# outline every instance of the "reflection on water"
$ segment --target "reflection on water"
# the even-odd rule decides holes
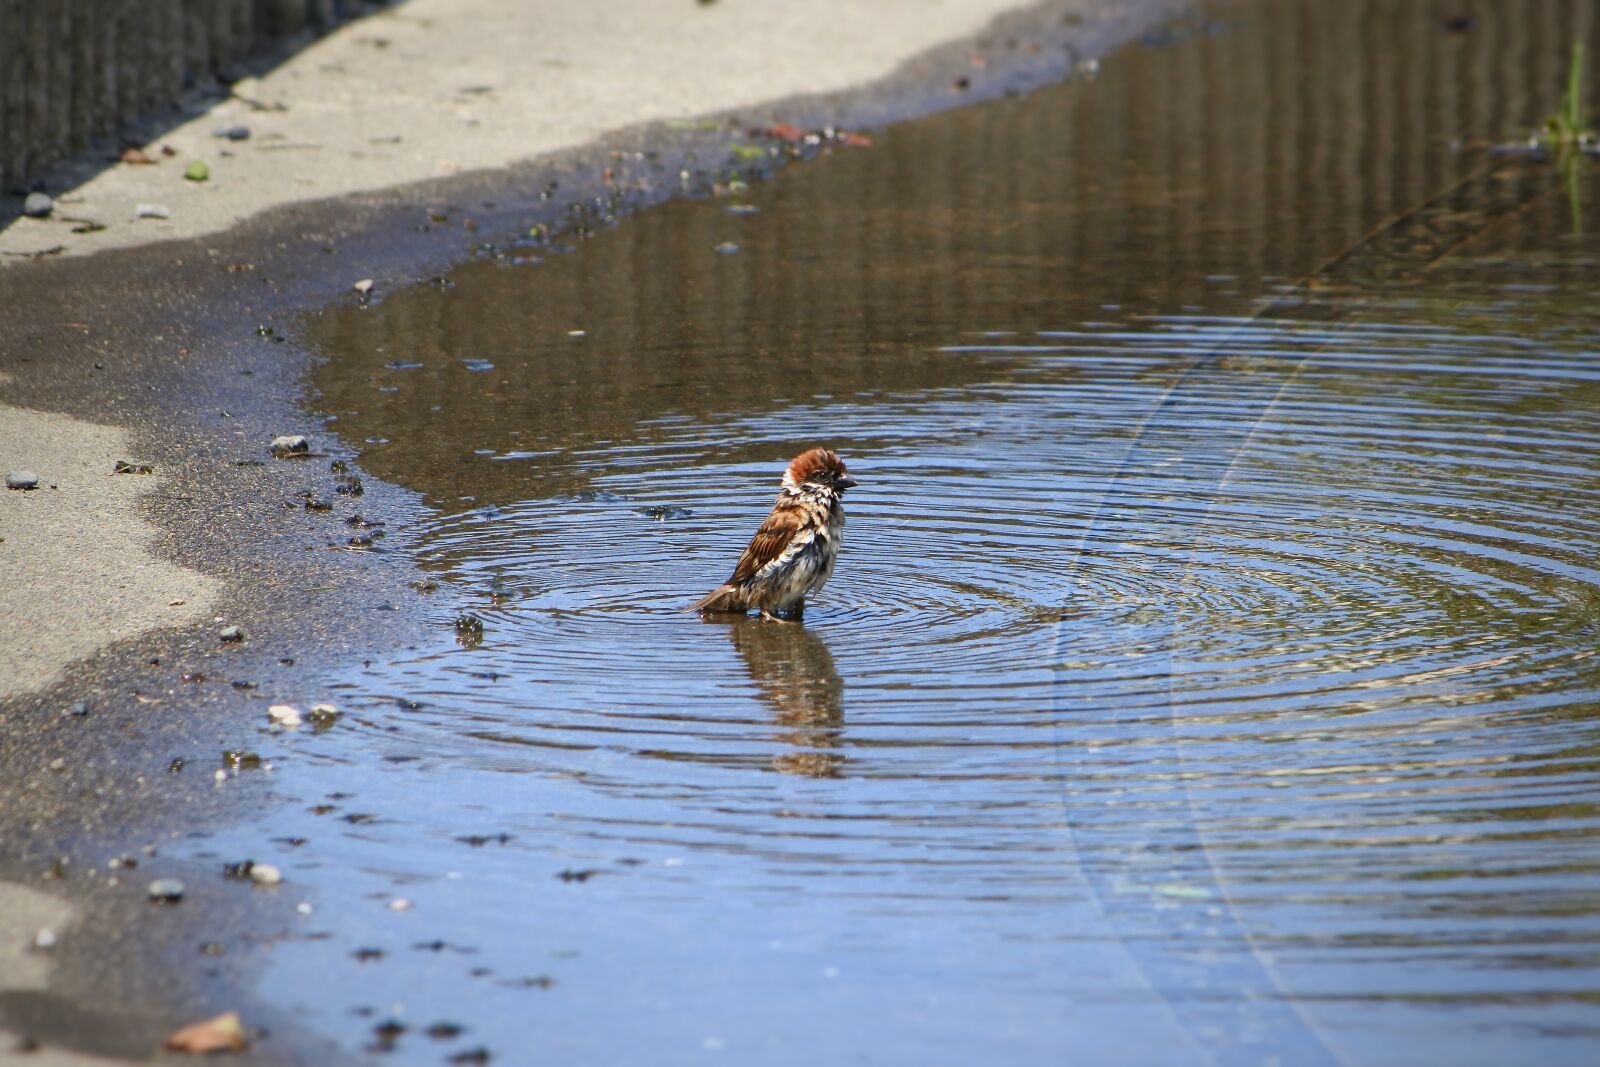
[[[785,728],[778,737],[796,750],[776,755],[772,765],[785,772],[820,777],[838,776],[845,758],[838,752],[843,724],[843,684],[823,636],[801,625],[772,625],[758,619],[708,620],[707,624],[725,628],[763,702],[771,708],[776,723]]]
[[[282,740],[280,785],[304,801],[248,834],[287,843],[270,855],[317,904],[302,937],[279,947],[266,988],[351,1042],[391,1015],[412,1026],[390,1058],[428,1064],[478,1042],[504,1060],[798,1061],[1216,1063],[1588,1062],[1600,1031],[1600,667],[1600,433],[1600,243],[1571,236],[1559,174],[1449,144],[1514,136],[1547,109],[1535,78],[1596,22],[1588,3],[1460,4],[1471,30],[1447,29],[1427,4],[1245,4],[1216,11],[1220,32],[1173,34],[1107,62],[1099,79],[886,131],[873,146],[793,168],[732,214],[722,202],[671,204],[533,267],[482,260],[367,310],[330,310],[315,324],[320,402],[350,439],[383,438],[363,462],[437,505],[415,537],[439,577],[436,643],[350,671],[337,730]],[[816,443],[838,447],[861,477],[837,574],[800,625],[699,619],[683,610],[743,545],[787,456]],[[481,644],[458,647],[450,623],[465,608],[486,622]],[[439,1016],[471,1028],[456,1045],[420,1033]],[[308,974],[339,992],[307,996]]]

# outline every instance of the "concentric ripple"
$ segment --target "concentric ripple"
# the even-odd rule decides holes
[[[443,585],[433,602],[439,642],[350,678],[347,727],[299,750],[335,776],[378,751],[387,770],[361,794],[379,813],[340,842],[346,858],[449,905],[429,929],[500,960],[516,945],[485,947],[472,915],[513,913],[529,874],[629,879],[621,899],[765,938],[770,914],[722,915],[719,899],[808,900],[861,937],[871,916],[936,916],[994,939],[1076,944],[1080,964],[1062,977],[1080,1001],[1130,1006],[1156,996],[1186,1033],[1237,1032],[1240,1062],[1272,1049],[1305,1063],[1337,1062],[1361,1027],[1343,1021],[1368,1000],[1512,1004],[1529,1025],[1589,1000],[1600,913],[1587,889],[1600,867],[1594,780],[1600,622],[1600,434],[1590,416],[1600,389],[1593,330],[1543,330],[1538,305],[1521,295],[1495,306],[1494,323],[1401,301],[1277,304],[1258,317],[1147,316],[1040,333],[959,338],[938,349],[943,359],[995,360],[1003,381],[791,408],[778,441],[761,419],[666,423],[644,443],[577,456],[588,490],[439,515],[415,535]],[[856,475],[840,568],[799,625],[696,617],[686,606],[725,576],[767,507],[794,440],[833,443]],[[805,926],[778,925],[823,954],[854,949]],[[893,957],[864,953],[858,982],[889,980]],[[753,440],[762,460],[721,458],[715,440]],[[453,638],[461,612],[483,620],[483,638]],[[476,463],[550,462],[549,456],[481,456]],[[598,951],[631,959],[638,946],[618,942]],[[439,882],[440,870],[465,866],[466,882]]]
[[[1448,147],[1447,138],[1499,137],[1548,106],[1525,70],[1560,67],[1591,12],[1581,3],[1465,4],[1460,31],[1414,3],[1262,3],[1108,62],[1095,80],[880,132],[871,151],[841,151],[744,194],[760,212],[731,215],[723,202],[666,205],[536,267],[483,255],[451,279],[319,316],[309,338],[329,357],[313,385],[370,478],[415,490],[434,518],[384,539],[386,552],[418,551],[438,588],[419,599],[435,639],[349,670],[333,698],[345,713],[331,731],[272,736],[278,806],[228,851],[275,863],[315,907],[265,985],[352,1044],[391,1014],[411,1026],[387,1062],[439,1063],[423,1012],[449,1013],[502,1062],[762,1063],[1585,1064],[1600,1035],[1600,322],[1595,238],[1569,235],[1572,206],[1553,171]],[[695,617],[686,607],[730,573],[795,451],[823,442],[841,450],[856,477],[838,572],[797,625]]]

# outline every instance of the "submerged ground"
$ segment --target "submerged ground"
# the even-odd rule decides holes
[[[1409,3],[1208,6],[1053,89],[893,126],[752,185],[650,209],[587,237],[479,223],[470,256],[379,299],[262,315],[272,332],[230,367],[262,376],[285,347],[319,356],[305,403],[332,455],[258,469],[260,528],[310,552],[281,594],[332,637],[312,666],[222,659],[196,640],[160,668],[206,666],[195,700],[206,732],[122,715],[153,796],[181,795],[206,814],[104,898],[138,896],[147,870],[185,875],[198,898],[154,915],[174,929],[170,960],[244,960],[256,994],[313,1042],[406,1063],[495,1061],[1036,1062],[1070,1053],[1096,1063],[1585,1063],[1596,1037],[1595,609],[1596,240],[1581,225],[1600,181],[1492,150],[1542,117],[1569,41],[1598,30],[1585,4],[1465,5],[1447,18]],[[819,441],[841,449],[857,478],[840,573],[798,626],[698,620],[681,609],[723,576],[766,507],[784,458]],[[272,699],[339,704],[331,730],[268,731],[262,713]],[[286,883],[255,894],[221,870],[245,858],[280,866]],[[374,619],[375,649],[326,619]],[[56,773],[90,791],[100,755]],[[458,203],[427,216],[440,229],[481,213]]]

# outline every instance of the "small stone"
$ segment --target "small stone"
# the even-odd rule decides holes
[[[36,950],[43,951],[48,951],[54,948],[58,942],[58,936],[53,929],[46,927],[37,931],[34,938],[33,945]]]
[[[248,140],[252,132],[246,125],[227,125],[214,129],[213,137],[237,141]]]
[[[224,642],[230,643],[234,643],[243,641],[245,634],[241,627],[235,625],[226,627],[219,632],[219,639]]]
[[[49,764],[49,769],[54,772],[60,772],[65,770],[67,765],[64,758],[58,757],[51,760]]]
[[[88,716],[90,712],[90,706],[88,702],[80,700],[71,705],[68,712],[73,716],[82,717]]]
[[[269,706],[268,716],[275,724],[290,728],[298,727],[302,721],[301,713],[293,705],[279,705]]]
[[[27,216],[35,218],[46,218],[52,213],[54,204],[52,199],[48,194],[41,192],[32,192],[24,200],[23,213]]]
[[[204,161],[195,160],[188,165],[185,172],[186,180],[197,182],[206,182],[210,176],[210,168]]]
[[[180,880],[171,878],[153,880],[149,885],[147,891],[149,898],[154,901],[164,903],[175,903],[181,900],[185,892],[185,886]]]
[[[371,278],[367,278],[356,281],[352,286],[353,290],[365,297],[372,290],[374,283]]]
[[[309,440],[303,435],[281,435],[274,438],[269,447],[269,451],[275,456],[281,457],[297,454],[304,454],[309,452]]]
[[[6,485],[8,489],[19,490],[30,490],[36,488],[40,479],[36,473],[26,470],[12,470],[6,476]]]
[[[254,864],[250,871],[250,879],[258,885],[277,885],[283,881],[283,877],[278,867],[268,864]]]
[[[304,917],[313,914],[314,908],[309,902],[301,902],[296,905],[296,912]]]
[[[388,908],[392,911],[399,912],[408,911],[413,907],[412,902],[405,898],[395,898],[388,903]]]
[[[140,203],[136,205],[135,214],[136,218],[161,219],[170,219],[170,209],[163,205],[151,203]]]
[[[319,703],[309,708],[308,717],[313,726],[319,730],[327,728],[335,723],[339,716],[339,712],[335,705],[328,703]]]

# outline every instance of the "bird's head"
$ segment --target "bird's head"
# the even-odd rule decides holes
[[[856,480],[850,477],[843,461],[830,449],[818,447],[804,452],[794,458],[787,467],[784,477],[784,488],[796,490],[809,486],[838,494],[857,485]]]

